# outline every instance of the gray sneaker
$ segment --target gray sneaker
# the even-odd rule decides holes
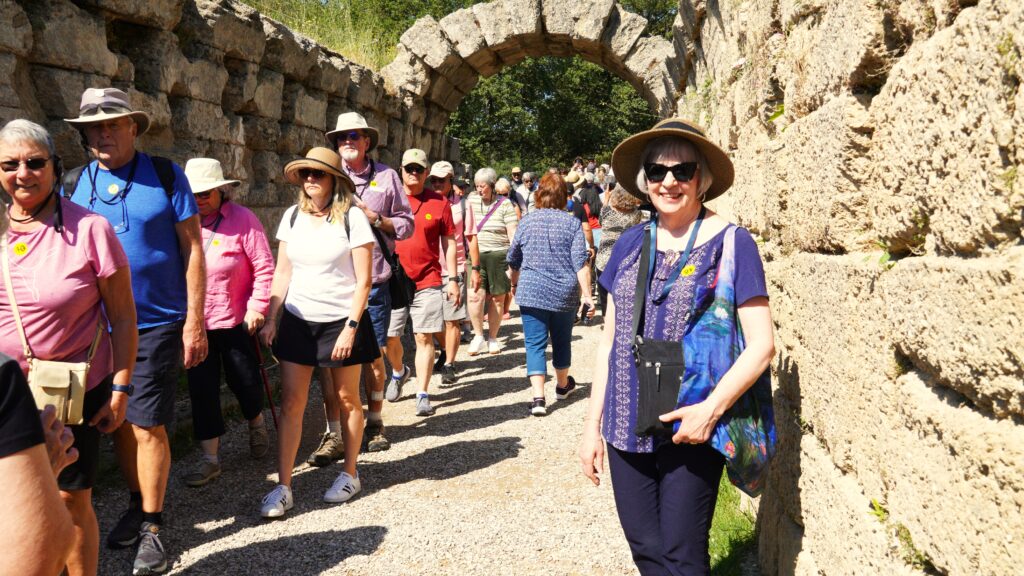
[[[434,414],[436,410],[430,405],[429,396],[425,395],[417,396],[416,411],[416,416],[429,416]]]
[[[389,378],[385,393],[385,399],[389,402],[395,402],[401,397],[404,384],[409,380],[411,373],[410,367],[403,365],[404,370],[402,376],[397,379],[393,376]]]
[[[159,536],[160,529],[158,525],[148,522],[143,522],[139,537],[139,543],[133,566],[133,576],[145,576],[165,573],[167,569],[167,563],[166,554]]]
[[[259,459],[265,457],[269,450],[269,435],[265,424],[255,428],[249,427],[249,434],[250,456],[254,459]]]
[[[367,421],[364,431],[364,443],[365,451],[370,452],[376,452],[388,450],[390,447],[390,442],[384,435],[384,426],[382,422],[371,422]]]
[[[221,475],[221,468],[219,464],[214,464],[202,458],[196,465],[193,470],[184,476],[185,484],[190,487],[202,487]]]
[[[318,467],[326,466],[344,457],[344,448],[343,443],[339,435],[328,431],[323,436],[318,447],[307,459],[307,464]]]

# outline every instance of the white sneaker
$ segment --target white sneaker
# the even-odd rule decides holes
[[[498,354],[502,350],[502,346],[500,342],[495,339],[489,339],[488,342],[488,352],[491,354]]]
[[[482,353],[486,344],[485,340],[480,336],[476,335],[470,343],[468,349],[468,353],[471,357]]]
[[[354,478],[346,472],[342,472],[337,478],[329,489],[324,493],[324,501],[332,503],[341,503],[349,500],[361,490],[361,483],[358,477]]]
[[[291,489],[287,486],[279,484],[269,493],[262,499],[261,516],[265,518],[275,518],[282,517],[285,513],[293,507],[293,498]]]

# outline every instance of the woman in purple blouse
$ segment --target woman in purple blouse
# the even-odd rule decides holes
[[[762,263],[751,234],[704,207],[704,203],[724,193],[733,183],[733,167],[726,153],[705,137],[703,130],[686,120],[668,119],[623,141],[613,153],[612,167],[620,185],[654,209],[653,221],[627,229],[619,239],[599,280],[610,296],[579,453],[584,474],[599,486],[607,442],[609,466],[619,519],[641,575],[710,574],[709,532],[725,458],[707,443],[719,419],[767,368],[774,353],[773,330]],[[725,250],[733,251],[737,326],[723,326],[724,332],[741,330],[747,345],[704,401],[662,414],[661,421],[675,423],[673,436],[637,436],[638,390],[636,366],[632,352],[634,303],[642,244],[652,237],[649,226],[655,227],[650,276],[640,332],[645,339],[685,342],[690,355],[689,329],[710,306]],[[696,234],[691,253],[681,261],[691,235]]]

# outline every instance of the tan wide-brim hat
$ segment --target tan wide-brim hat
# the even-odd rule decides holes
[[[209,158],[195,158],[187,161],[184,171],[194,194],[204,192],[229,185],[236,187],[242,183],[238,180],[230,180],[224,178],[222,166],[218,160]]]
[[[348,112],[338,115],[335,129],[326,133],[326,139],[330,145],[337,149],[337,145],[335,138],[337,134],[354,130],[360,130],[368,133],[370,140],[370,146],[367,151],[368,153],[377,147],[379,139],[379,131],[375,128],[369,126],[363,116],[356,112]]]
[[[287,181],[293,184],[301,185],[302,181],[298,174],[299,169],[308,168],[323,171],[332,175],[341,182],[343,186],[347,188],[350,193],[354,193],[355,187],[351,179],[341,169],[341,158],[336,151],[323,147],[314,147],[308,151],[305,157],[288,163],[285,167],[284,171]]]
[[[149,115],[142,111],[134,111],[131,107],[128,95],[121,90],[114,88],[88,88],[83,93],[81,99],[79,117],[64,120],[80,130],[89,124],[111,120],[127,116],[132,118],[138,127],[136,136],[142,136],[148,129],[151,122]]]
[[[643,201],[647,202],[648,196],[637,188],[636,179],[638,173],[641,169],[641,154],[648,143],[657,138],[672,136],[689,141],[704,155],[713,177],[713,184],[707,191],[703,200],[708,201],[719,196],[731,187],[734,179],[734,167],[727,153],[717,145],[708,139],[703,128],[687,120],[676,118],[659,121],[652,129],[628,137],[614,149],[611,165],[619,186]]]

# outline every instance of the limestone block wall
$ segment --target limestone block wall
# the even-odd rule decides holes
[[[1019,574],[1024,560],[1024,185],[1024,4],[1015,0],[683,0],[675,25],[675,44],[688,75],[677,113],[700,120],[732,153],[737,169],[736,186],[715,206],[762,237],[779,350],[774,367],[780,450],[759,508],[759,550],[763,574]]]
[[[78,165],[86,159],[78,134],[61,119],[77,117],[80,95],[86,87],[115,86],[128,91],[136,108],[148,111],[154,120],[150,131],[140,139],[139,148],[183,163],[190,157],[206,156],[220,159],[229,177],[244,181],[238,195],[241,203],[254,208],[270,231],[275,229],[282,208],[293,203],[295,190],[284,183],[282,166],[315,145],[324,145],[323,132],[341,112],[357,110],[382,132],[377,158],[392,165],[407,147],[424,147],[432,158],[458,159],[458,143],[442,135],[448,113],[441,118],[418,96],[399,89],[386,90],[382,75],[351,62],[244,5],[230,0],[0,0],[0,122],[24,117],[44,124],[54,135],[66,166]]]

